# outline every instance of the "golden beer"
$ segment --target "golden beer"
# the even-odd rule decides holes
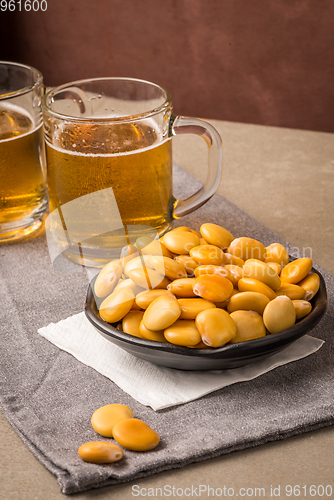
[[[57,243],[64,246],[73,242],[80,243],[80,249],[75,250],[75,246],[70,250],[75,253],[81,252],[86,260],[91,256],[102,260],[110,258],[115,250],[127,244],[125,233],[130,225],[134,239],[143,234],[143,226],[149,226],[161,233],[169,227],[173,203],[172,188],[172,162],[171,139],[162,141],[158,131],[149,119],[144,123],[108,123],[95,126],[86,123],[70,124],[53,136],[53,144],[46,142],[50,211],[58,210],[58,222],[54,221],[52,231]],[[110,187],[118,209],[111,209],[108,215],[108,222],[102,233],[97,220],[98,216],[105,217],[105,213],[99,213],[99,197],[87,196],[92,193],[102,192]],[[64,206],[73,200],[77,200],[70,211]],[[134,234],[133,225],[138,225],[138,234]],[[112,230],[108,231],[108,224]],[[119,231],[114,231],[117,226]]]
[[[45,210],[46,202],[46,192],[45,163],[43,145],[43,132],[42,125],[35,127],[32,119],[22,107],[7,103],[0,103],[0,230],[0,239],[9,237],[22,227],[24,221],[40,210]]]
[[[132,78],[113,77],[87,79],[68,83],[52,89],[44,96],[42,104],[47,155],[48,179],[51,212],[46,221],[46,233],[51,260],[64,270],[68,262],[63,256],[85,266],[99,267],[119,254],[123,245],[134,244],[137,238],[144,235],[156,238],[170,228],[172,220],[188,214],[205,203],[215,192],[220,182],[222,167],[222,148],[220,135],[211,125],[200,119],[178,116],[173,113],[171,96],[165,89],[151,82]],[[196,134],[205,140],[208,147],[208,175],[205,184],[194,194],[183,200],[178,200],[173,196],[172,163],[172,136],[186,133]]]

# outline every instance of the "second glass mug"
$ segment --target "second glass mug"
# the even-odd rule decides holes
[[[164,88],[150,82],[129,78],[98,78],[69,83],[53,89],[44,96],[43,107],[47,160],[50,212],[46,226],[49,244],[56,245],[61,253],[73,261],[88,266],[100,267],[118,255],[122,247],[135,241],[139,236],[148,235],[156,238],[170,229],[172,220],[188,214],[208,201],[216,191],[220,182],[222,170],[222,147],[220,135],[210,124],[200,119],[173,115],[171,96]],[[209,151],[207,180],[201,189],[185,200],[177,200],[172,193],[172,136],[185,133],[197,134],[205,139]]]

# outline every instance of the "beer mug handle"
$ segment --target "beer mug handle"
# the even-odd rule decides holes
[[[176,199],[174,203],[173,218],[177,219],[190,213],[203,205],[212,197],[219,187],[222,173],[222,141],[220,135],[214,127],[202,119],[190,117],[177,116],[172,123],[171,129],[172,135],[185,134],[195,134],[201,136],[205,141],[208,147],[208,169],[207,178],[203,186],[196,193],[184,200],[180,200]]]

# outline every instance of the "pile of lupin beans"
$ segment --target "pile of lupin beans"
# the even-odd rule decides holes
[[[138,238],[135,245],[125,246],[119,258],[107,264],[98,275],[94,287],[95,296],[102,299],[99,309],[100,317],[108,323],[117,324],[117,328],[136,337],[193,348],[215,348],[228,344],[242,342],[285,330],[310,313],[312,308],[310,301],[318,291],[320,282],[318,274],[311,272],[313,259],[305,257],[289,262],[288,252],[282,244],[274,243],[266,247],[261,242],[249,237],[234,238],[229,231],[214,223],[203,223],[199,233],[187,227],[178,227],[166,233],[160,240],[143,237]]]
[[[128,406],[121,404],[110,404],[100,408],[93,413],[91,420],[92,427],[96,432],[102,436],[115,439],[123,448],[134,451],[149,451],[156,447],[160,442],[160,438],[159,434],[143,421],[135,418],[133,412]],[[98,464],[107,463],[112,463],[118,461],[124,456],[124,452],[117,444],[107,441],[93,441],[82,444],[78,450],[79,455],[84,461]]]

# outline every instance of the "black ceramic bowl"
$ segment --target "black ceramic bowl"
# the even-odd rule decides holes
[[[320,276],[320,289],[311,302],[313,307],[311,313],[290,328],[275,334],[271,334],[261,338],[234,344],[226,345],[219,348],[195,349],[138,338],[118,330],[111,324],[104,321],[99,315],[92,288],[96,279],[94,279],[88,289],[85,307],[85,314],[88,319],[102,336],[133,355],[158,365],[184,370],[204,370],[231,369],[252,363],[279,352],[314,328],[324,314],[327,303],[327,297],[324,279],[318,271],[311,269]]]

